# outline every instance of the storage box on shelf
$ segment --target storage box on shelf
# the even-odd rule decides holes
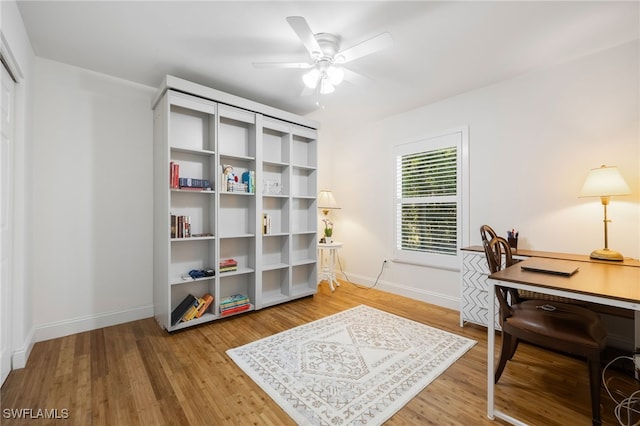
[[[314,294],[317,290],[315,253],[317,173],[317,122],[173,77],[168,75],[153,102],[154,117],[154,314],[160,325],[170,331]],[[171,324],[171,313],[191,294],[197,299],[206,294],[213,295],[213,301],[202,316],[183,322]],[[228,300],[239,295],[249,300],[240,309],[230,309]],[[214,269],[214,276],[190,276],[188,272]],[[224,263],[228,259],[236,262],[230,267]]]

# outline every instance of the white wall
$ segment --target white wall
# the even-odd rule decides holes
[[[37,57],[35,71],[34,145],[30,168],[32,175],[30,223],[31,232],[29,268],[33,276],[35,296],[33,301],[36,341],[122,322],[152,316],[152,113],[150,102],[155,89]]]
[[[610,224],[609,246],[629,257],[640,258],[640,223],[639,182],[640,168],[639,45],[634,42],[454,97],[373,123],[351,134],[345,134],[331,128],[331,123],[323,123],[322,161],[331,155],[333,171],[328,181],[324,174],[320,184],[332,190],[343,209],[333,214],[336,237],[345,243],[341,253],[342,266],[351,280],[371,284],[379,272],[382,260],[392,256],[394,216],[392,148],[394,144],[411,141],[449,129],[468,125],[470,154],[470,229],[465,232],[463,245],[480,244],[479,227],[486,222],[504,236],[507,229],[516,228],[520,231],[519,247],[527,249],[587,254],[603,245],[602,207],[598,199],[577,199],[578,194],[589,169],[605,164],[618,166],[632,189],[632,196],[614,198],[609,210]],[[459,305],[459,273],[395,263],[382,274],[380,288],[457,309]]]

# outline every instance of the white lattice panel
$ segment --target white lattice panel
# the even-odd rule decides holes
[[[461,315],[461,322],[468,321],[484,326],[488,325],[488,311],[487,307],[488,299],[488,269],[486,259],[484,253],[481,252],[477,253],[463,253],[462,280]],[[496,330],[500,330],[499,321],[499,306],[497,301],[494,297],[495,311],[494,326]]]

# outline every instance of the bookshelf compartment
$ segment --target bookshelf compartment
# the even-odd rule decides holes
[[[213,192],[199,191],[178,191],[171,191],[170,212],[171,215],[188,217],[191,230],[191,236],[213,236],[215,225],[215,198]],[[168,234],[171,235],[171,229]]]
[[[187,283],[192,282],[191,277],[187,280],[182,279],[183,276],[188,276],[189,271],[194,269],[199,270],[209,268],[215,268],[215,240],[200,240],[190,241],[190,239],[185,239],[181,241],[174,240],[171,244],[171,250],[169,270],[169,283]]]
[[[315,169],[310,169],[298,167],[293,167],[292,174],[292,186],[291,195],[299,197],[311,197],[315,198],[317,185],[316,182],[316,173]]]
[[[256,266],[255,257],[255,238],[248,237],[246,238],[227,238],[221,239],[219,245],[220,255],[219,257],[220,261],[227,259],[234,259],[237,263],[237,271],[223,272],[219,274],[221,278],[232,275],[254,272]]]
[[[245,274],[225,276],[220,276],[220,296],[215,301],[216,309],[217,309],[216,313],[219,313],[219,302],[225,298],[229,297],[236,294],[242,294],[248,296],[252,304],[255,305],[255,272]]]
[[[289,297],[289,268],[280,268],[275,270],[264,271],[262,274],[262,306],[267,306],[282,302]]]
[[[309,198],[292,198],[292,233],[315,233],[317,229],[317,217],[316,200]]]
[[[263,197],[263,218],[262,216],[263,226],[262,231],[263,235],[276,235],[289,232],[289,198],[273,197]]]
[[[245,158],[255,158],[256,154],[255,114],[240,110],[224,107],[220,107],[219,130],[218,141],[219,139],[219,150],[221,155]]]
[[[169,142],[169,146],[172,147],[192,150],[209,151],[215,151],[215,116],[208,113],[175,105],[171,105],[170,111]]]
[[[215,164],[212,153],[197,153],[175,149],[171,149],[171,162],[177,164],[179,168],[179,178],[205,179],[210,181],[210,187],[214,188],[215,170]]]
[[[313,139],[298,135],[293,135],[292,140],[292,155],[293,157],[291,162],[293,165],[312,168],[317,168],[317,152],[316,139]]]
[[[317,237],[315,233],[311,233],[307,234],[292,235],[292,263],[298,265],[316,261],[317,253],[317,244],[316,239]]]
[[[269,270],[289,266],[289,236],[271,236],[263,238],[262,245],[262,270]]]
[[[220,192],[248,193],[255,194],[255,173],[256,169],[254,160],[221,155],[220,158],[219,176],[220,182]],[[229,176],[224,174],[225,168],[230,166],[232,169],[233,176],[237,177],[237,183],[243,183],[243,174],[246,172],[253,172],[253,179],[254,177],[253,187],[247,186],[246,190],[238,192],[238,191],[231,188],[228,185]]]
[[[219,221],[219,235],[226,238],[244,236],[253,236],[256,234],[255,223],[255,197],[244,193],[220,193],[220,206],[218,211]]]
[[[291,297],[300,297],[309,295],[315,293],[317,290],[317,270],[316,263],[311,263],[309,264],[293,266],[292,269],[292,276]]]
[[[263,161],[268,162],[284,164],[289,164],[289,145],[290,135],[284,131],[280,131],[269,128],[263,128],[262,138],[263,150]],[[267,125],[266,120],[265,121],[265,125]]]
[[[280,195],[285,196],[289,194],[289,168],[285,165],[280,165],[269,163],[263,163],[262,180],[263,184],[262,191],[263,195]]]

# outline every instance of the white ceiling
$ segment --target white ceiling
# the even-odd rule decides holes
[[[639,38],[640,2],[539,2],[325,1],[321,2],[245,1],[109,1],[105,2],[81,1],[17,1],[36,55],[155,87],[159,85],[164,75],[170,74],[289,111],[344,126],[353,125],[404,111],[477,88]],[[314,97],[301,97],[303,69],[255,69],[251,62],[283,61],[306,62],[308,54],[285,18],[293,15],[304,15],[314,32],[334,33],[342,36],[342,47],[346,48],[385,31],[391,33],[395,43],[391,48],[349,63],[350,68],[373,79],[375,83],[361,88],[344,81],[333,94],[322,96],[323,110],[317,110]]]

